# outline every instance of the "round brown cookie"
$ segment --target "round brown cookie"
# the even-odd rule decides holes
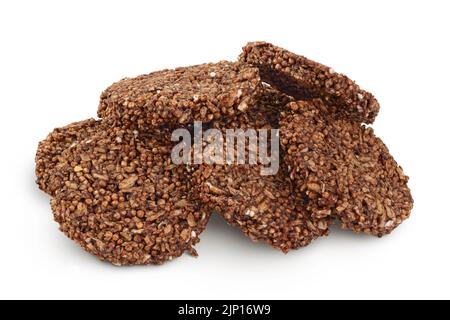
[[[209,219],[209,214],[201,209],[197,203],[191,202],[189,193],[190,187],[186,167],[173,165],[170,156],[171,147],[169,143],[161,141],[151,134],[146,136],[130,130],[113,127],[97,133],[65,151],[57,169],[64,180],[64,185],[56,194],[52,202],[54,217],[63,232],[89,252],[116,265],[159,264],[180,256],[185,252],[197,255],[193,246],[199,242],[199,236],[204,229]]]
[[[156,72],[131,79],[126,79],[114,84],[102,94],[98,113],[99,117],[112,120],[119,124],[136,126],[142,129],[156,128],[168,125],[178,125],[198,121],[207,122],[225,115],[232,115],[239,111],[244,112],[254,104],[260,93],[261,87],[258,69],[234,63],[223,61],[215,64],[207,64]]]
[[[291,250],[300,248],[308,245],[316,238],[327,235],[331,221],[327,218],[315,219],[308,215],[308,211],[303,206],[303,200],[295,194],[286,172],[282,168],[276,176],[262,176],[260,170],[262,166],[248,165],[233,166],[226,165],[222,166],[205,166],[199,169],[194,176],[198,182],[203,181],[199,194],[204,206],[218,213],[231,225],[238,227],[253,241],[262,241],[286,253]]]
[[[54,131],[47,136],[47,138],[39,143],[35,160],[36,166],[35,171],[39,188],[48,194],[52,196],[54,195],[56,190],[49,185],[58,185],[50,180],[59,178],[52,173],[60,158],[64,150],[75,145],[80,141],[91,135],[98,130],[101,125],[101,121],[97,121],[93,119],[89,119],[81,122],[76,122],[64,127],[55,129]]]
[[[344,75],[336,73],[333,69],[268,43],[262,42],[249,43],[244,49],[240,57],[240,62],[258,67],[259,68],[262,80],[269,83],[281,91],[299,100],[318,98],[324,99],[330,105],[335,105],[347,118],[355,120],[359,122],[372,123],[375,119],[379,111],[379,104],[373,95],[361,89],[355,82]]]
[[[288,166],[297,191],[302,193],[308,203],[307,208],[316,218],[331,214],[342,222],[343,227],[358,232],[364,232],[380,237],[391,232],[410,216],[414,201],[407,185],[408,179],[396,162],[383,142],[375,136],[373,129],[344,119],[338,114],[332,114],[321,100],[293,102],[287,106],[289,111],[282,113],[280,122],[281,130],[281,144],[285,152],[285,161]]]
[[[281,162],[281,167],[275,175],[262,175],[263,164],[259,163],[253,165],[248,164],[242,165],[233,164],[229,165],[201,165],[197,167],[193,175],[193,185],[197,186],[197,196],[205,207],[220,214],[229,224],[239,227],[252,241],[263,241],[286,253],[291,250],[300,248],[307,245],[317,238],[328,234],[328,230],[331,220],[327,217],[315,219],[308,215],[308,211],[303,206],[303,199],[295,193],[284,165]],[[230,129],[270,129],[271,125],[267,120],[267,109],[262,106],[255,111],[240,115],[231,121],[215,124],[215,126],[223,130]],[[234,127],[226,127],[230,125]]]

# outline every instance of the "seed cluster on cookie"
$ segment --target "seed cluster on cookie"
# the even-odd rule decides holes
[[[115,83],[102,93],[98,110],[99,120],[91,119],[56,129],[39,145],[36,157],[36,174],[38,187],[52,197],[51,204],[54,217],[62,232],[88,252],[115,265],[161,264],[187,253],[197,256],[195,247],[212,214],[217,213],[252,240],[264,242],[286,253],[310,244],[313,240],[330,234],[329,226],[336,220],[349,230],[382,236],[391,232],[410,216],[414,201],[407,185],[408,179],[385,145],[366,124],[372,123],[379,111],[379,104],[373,95],[363,90],[352,80],[323,65],[268,43],[248,43],[237,62],[220,62],[160,71]],[[243,149],[252,162],[220,161],[205,148],[201,157],[211,160],[197,163],[193,154],[189,163],[177,164],[172,157],[174,148],[179,141],[172,141],[174,129],[183,129],[192,133],[194,122],[201,122],[204,130],[214,131],[222,139],[221,156],[228,155],[224,142],[230,132],[252,132],[256,139],[266,139],[266,152],[246,144]],[[268,173],[267,168],[275,158],[277,169]],[[241,146],[235,144],[231,149],[235,155]],[[208,139],[201,142],[203,148],[209,143]],[[264,129],[271,133],[262,136]]]

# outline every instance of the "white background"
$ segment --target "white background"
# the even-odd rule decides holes
[[[0,1],[0,107],[1,113],[0,200],[0,298],[126,298],[149,299],[246,298],[250,299],[377,298],[450,298],[450,244],[449,237],[450,215],[449,135],[450,97],[449,1],[231,1],[16,1]],[[160,69],[236,58],[247,41],[269,41],[326,64],[356,80],[364,88],[374,93],[383,107],[374,127],[411,178],[410,184],[416,203],[412,217],[390,236],[380,239],[353,234],[334,228],[330,237],[318,240],[309,247],[286,256],[264,245],[255,245],[217,217],[212,219],[198,246],[199,259],[185,256],[161,267],[141,267],[119,268],[98,261],[80,249],[62,234],[52,219],[48,197],[34,185],[34,156],[37,145],[54,127],[95,116],[100,93],[114,81]]]

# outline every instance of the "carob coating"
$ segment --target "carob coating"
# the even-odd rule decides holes
[[[294,102],[288,105],[288,110],[282,113],[280,122],[281,130],[281,145],[285,152],[284,158],[297,191],[303,193],[308,200],[308,210],[317,218],[331,214],[342,222],[343,227],[358,232],[363,232],[380,237],[391,232],[410,216],[413,205],[413,200],[407,184],[408,178],[396,162],[383,142],[375,136],[373,129],[343,118],[338,114],[330,113],[328,107],[320,100]]]
[[[230,62],[223,61],[215,64],[205,64],[196,66],[160,71],[130,79],[126,79],[114,84],[103,93],[98,111],[99,117],[108,119],[122,125],[132,125],[142,129],[151,129],[169,125],[181,125],[197,121],[208,122],[223,116],[230,116],[239,111],[244,112],[252,106],[259,95],[261,84],[258,69]]]
[[[297,100],[307,100],[317,98],[321,98],[328,104],[337,106],[339,110],[348,118],[363,123],[372,123],[375,119],[379,111],[379,104],[372,94],[361,89],[355,82],[344,75],[336,73],[333,69],[265,42],[255,42],[249,44],[243,48],[243,52],[240,57],[240,62],[258,67],[260,70],[262,80],[269,83],[281,91],[293,97]]]
[[[197,255],[193,246],[199,242],[199,236],[204,229],[209,219],[209,214],[190,200],[190,186],[186,167],[172,165],[170,155],[171,145],[156,138],[152,134],[144,135],[128,129],[113,127],[97,133],[65,151],[57,170],[65,180],[63,185],[52,200],[52,207],[55,219],[64,233],[91,254],[117,265],[160,264],[180,256],[185,252]]]
[[[301,194],[296,194],[286,169],[281,159],[281,167],[276,175],[265,176],[261,175],[262,164],[252,165],[199,165],[193,173],[193,185],[198,186],[196,194],[205,207],[221,215],[228,223],[241,229],[245,235],[254,241],[262,241],[286,253],[291,250],[307,246],[318,237],[328,235],[331,219],[324,217],[317,219],[311,217],[304,206],[305,204]],[[270,129],[271,125],[267,119],[274,119],[270,114],[275,109],[270,106],[259,105],[259,107],[251,113],[238,115],[234,120],[225,121],[224,125],[216,123],[217,128],[240,129]]]
[[[53,174],[54,168],[58,165],[59,159],[64,151],[75,144],[96,132],[101,125],[101,121],[92,119],[73,123],[61,128],[57,128],[47,136],[47,138],[39,143],[35,159],[36,166],[35,171],[37,179],[36,182],[41,190],[54,197],[56,190],[54,186],[59,184],[56,180],[60,178]]]

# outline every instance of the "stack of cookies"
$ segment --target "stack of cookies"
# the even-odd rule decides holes
[[[194,248],[213,213],[219,214],[230,224],[239,228],[253,241],[262,241],[284,252],[303,247],[319,237],[328,235],[330,225],[338,221],[344,228],[381,237],[391,232],[409,217],[413,204],[407,177],[369,125],[375,120],[380,106],[373,95],[361,89],[351,80],[327,67],[267,43],[249,43],[237,62],[224,62],[160,71],[115,83],[102,94],[98,112],[99,120],[91,119],[56,129],[39,145],[36,158],[36,173],[38,186],[52,197],[51,205],[55,219],[64,233],[91,254],[117,265],[160,264],[180,256],[186,252],[197,255]],[[173,161],[173,132],[179,128],[191,132],[195,122],[201,122],[203,127],[225,133],[231,129],[251,130],[278,129],[279,151],[272,150],[279,159],[279,169],[272,174],[262,174],[265,163],[231,163],[227,162],[205,163],[188,162],[179,164]]]

